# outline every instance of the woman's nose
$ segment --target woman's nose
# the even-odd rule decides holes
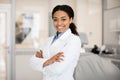
[[[60,25],[62,24],[62,21],[60,20],[58,20],[57,24]]]

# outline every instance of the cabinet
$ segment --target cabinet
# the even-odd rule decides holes
[[[103,44],[118,45],[120,40],[119,40],[118,36],[119,38],[120,28],[120,14],[119,16],[120,12],[120,0],[103,0]]]

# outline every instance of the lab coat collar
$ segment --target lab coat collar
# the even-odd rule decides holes
[[[70,29],[66,30],[64,34],[62,34],[53,44],[52,41],[54,37],[53,35],[50,41],[50,45],[52,42],[52,46],[53,45],[57,43],[59,43],[59,41],[63,41],[67,39],[67,37],[68,39],[71,34],[72,34]]]
[[[62,35],[60,35],[62,36],[58,39],[63,40],[65,39],[72,34],[70,29],[66,30],[68,31],[64,31],[66,32]]]

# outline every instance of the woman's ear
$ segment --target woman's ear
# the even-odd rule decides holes
[[[71,17],[70,20],[70,25],[72,23],[73,19]]]

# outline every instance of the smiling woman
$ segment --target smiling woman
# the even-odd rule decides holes
[[[58,11],[54,13],[53,20],[54,26],[58,32],[58,33],[62,33],[63,32],[67,29],[68,29],[71,22],[72,22],[72,18],[70,18],[66,15],[68,14],[63,11]]]
[[[68,5],[58,5],[53,9],[52,14],[53,24],[56,30],[56,32],[55,36],[53,36],[47,39],[41,48],[40,48],[41,50],[36,52],[36,54],[30,59],[30,63],[33,68],[38,71],[43,72],[43,80],[74,80],[73,76],[74,70],[76,66],[80,55],[81,47],[81,42],[80,38],[76,29],[76,27],[72,21],[74,17],[74,13],[72,8]]]

